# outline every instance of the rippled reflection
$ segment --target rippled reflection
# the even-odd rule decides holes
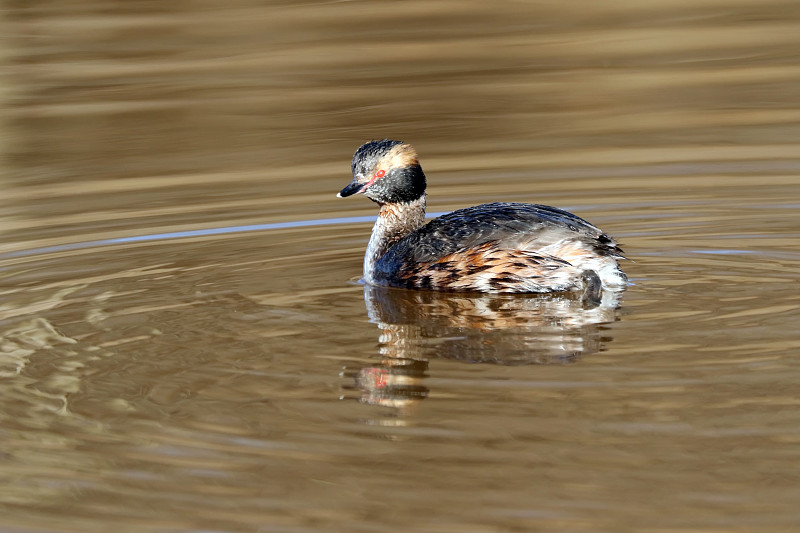
[[[598,298],[589,298],[576,292],[553,295],[503,295],[440,293],[425,291],[413,291],[365,285],[364,295],[368,316],[380,329],[377,362],[359,369],[348,369],[348,373],[355,381],[355,387],[361,391],[361,400],[367,403],[398,407],[404,406],[427,397],[429,390],[425,383],[429,359],[440,358],[462,361],[466,363],[490,363],[502,365],[554,364],[573,362],[580,357],[600,351],[612,340],[609,330],[601,325],[617,320],[621,292],[604,291]]]

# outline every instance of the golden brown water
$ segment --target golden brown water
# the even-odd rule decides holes
[[[13,532],[508,531],[785,532],[800,528],[799,298],[800,246],[800,6],[792,2],[445,2],[116,2],[62,2],[58,4],[11,3],[4,9],[1,56],[7,67],[0,96],[0,232],[0,530]],[[349,181],[349,156],[364,139],[396,137],[416,145],[428,177],[432,212],[497,200],[529,201],[568,208],[619,238],[633,261],[624,265],[633,283],[619,302],[593,307],[569,298],[452,296],[371,289],[356,283],[375,207],[361,197],[342,200],[333,195]]]

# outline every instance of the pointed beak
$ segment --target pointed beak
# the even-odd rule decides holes
[[[361,183],[354,179],[354,180],[340,191],[337,195],[337,197],[342,198],[350,196],[357,193],[362,192],[365,187],[365,184]]]

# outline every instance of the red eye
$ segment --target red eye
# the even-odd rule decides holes
[[[375,173],[375,177],[380,178],[386,175],[384,170],[380,170]]]

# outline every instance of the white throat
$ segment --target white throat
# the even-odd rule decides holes
[[[364,267],[363,278],[366,283],[375,283],[374,273],[376,264],[379,260],[398,240],[422,227],[425,223],[426,196],[424,193],[420,198],[408,203],[386,204],[382,205],[368,244],[364,260]]]

